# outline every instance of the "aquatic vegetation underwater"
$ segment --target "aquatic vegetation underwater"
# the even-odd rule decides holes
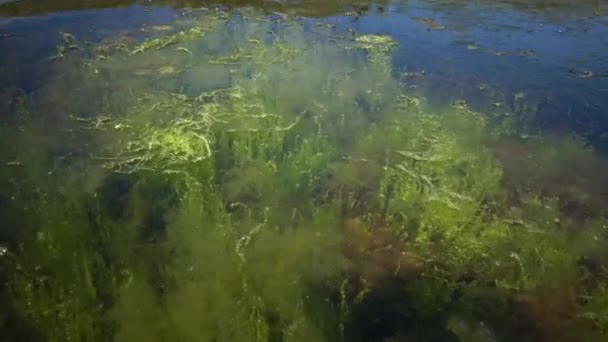
[[[37,96],[15,98],[0,136],[2,148],[0,232],[8,242],[2,256],[7,295],[19,320],[14,324],[30,338],[48,341],[82,340],[213,341],[494,341],[521,339],[528,341],[598,341],[608,334],[608,298],[605,247],[608,227],[602,183],[575,177],[590,164],[597,173],[607,165],[576,139],[521,138],[488,124],[487,118],[461,103],[434,109],[420,95],[406,92],[391,70],[390,50],[395,44],[389,36],[364,36],[286,18],[269,19],[247,11],[229,13],[210,11],[163,34],[140,42],[105,42],[99,46],[66,49],[53,63],[58,78]]]

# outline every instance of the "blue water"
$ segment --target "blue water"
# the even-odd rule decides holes
[[[608,121],[606,111],[608,107],[608,16],[601,6],[594,11],[584,11],[584,5],[578,12],[568,8],[533,9],[486,2],[454,4],[448,1],[395,1],[387,5],[369,5],[363,13],[355,15],[346,8],[328,17],[308,19],[319,20],[361,33],[389,34],[400,43],[394,54],[394,62],[400,71],[417,77],[404,77],[405,84],[426,94],[433,102],[444,103],[463,98],[479,110],[486,110],[499,107],[518,112],[512,101],[514,95],[523,93],[528,113],[515,113],[521,115],[533,115],[534,119],[526,124],[529,129],[572,131],[587,138],[590,143],[601,150],[608,151]],[[5,84],[15,85],[27,92],[34,91],[43,84],[48,70],[43,61],[53,54],[61,32],[74,34],[79,42],[100,40],[122,32],[143,36],[146,26],[169,23],[188,11],[164,6],[129,5],[123,8],[66,11],[26,17],[0,18],[0,44],[2,71]],[[441,26],[438,30],[425,24],[425,20]]]

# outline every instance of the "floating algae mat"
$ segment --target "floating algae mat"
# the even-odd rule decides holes
[[[388,36],[359,35],[285,17],[269,19],[247,11],[228,13],[209,11],[200,17],[179,22],[168,33],[142,41],[120,38],[97,45],[62,49],[53,62],[56,78],[38,96],[19,96],[6,105],[11,125],[2,126],[1,225],[20,228],[1,251],[8,295],[24,339],[47,341],[494,341],[521,339],[528,341],[591,341],[606,338],[608,326],[608,254],[600,248],[606,243],[608,222],[600,194],[586,193],[597,185],[570,181],[571,187],[561,187],[558,166],[591,165],[598,171],[606,165],[574,138],[515,138],[506,120],[495,126],[462,103],[432,110],[422,96],[406,93],[392,73],[390,56],[394,41]],[[533,179],[553,179],[551,186]]]

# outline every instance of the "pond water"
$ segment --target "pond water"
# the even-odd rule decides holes
[[[602,0],[568,1],[374,1],[344,0],[322,1],[8,1],[0,1],[0,336],[7,341],[599,341],[608,339],[608,3]]]

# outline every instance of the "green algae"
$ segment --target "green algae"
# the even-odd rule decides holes
[[[606,227],[601,209],[586,211],[589,217],[575,219],[562,207],[565,200],[585,203],[588,183],[566,191],[533,183],[532,178],[557,179],[569,163],[602,166],[595,153],[568,139],[565,148],[543,140],[525,147],[537,154],[530,164],[505,157],[508,151],[498,149],[505,136],[463,103],[432,109],[421,96],[407,93],[391,75],[390,53],[395,41],[385,36],[341,36],[331,27],[316,26],[312,35],[297,21],[282,19],[274,22],[250,12],[232,16],[212,11],[183,31],[116,48],[95,47],[56,62],[58,70],[66,69],[54,91],[76,84],[72,97],[101,98],[99,106],[80,102],[58,105],[65,116],[57,122],[36,122],[34,105],[23,104],[21,130],[4,129],[0,139],[17,142],[15,150],[3,150],[5,197],[14,197],[14,207],[31,208],[12,216],[25,232],[9,250],[11,258],[8,287],[17,313],[43,340],[316,341],[454,338],[508,336],[500,324],[518,327],[509,317],[517,316],[522,323],[543,319],[536,309],[522,314],[518,305],[541,302],[537,290],[574,287],[585,300],[569,309],[568,316],[591,320],[596,328],[584,336],[605,337],[605,260],[601,253]],[[157,70],[171,64],[182,70],[160,78],[154,73],[129,73],[128,69]],[[84,142],[74,157],[64,150],[67,123],[75,143]],[[477,307],[509,302],[485,318]],[[29,140],[43,127],[48,131],[44,144]],[[529,338],[555,335],[544,326]],[[582,281],[582,273],[594,281]]]
[[[357,47],[368,50],[376,52],[389,52],[392,47],[396,45],[395,41],[389,36],[375,35],[363,35],[356,38],[355,40]]]

